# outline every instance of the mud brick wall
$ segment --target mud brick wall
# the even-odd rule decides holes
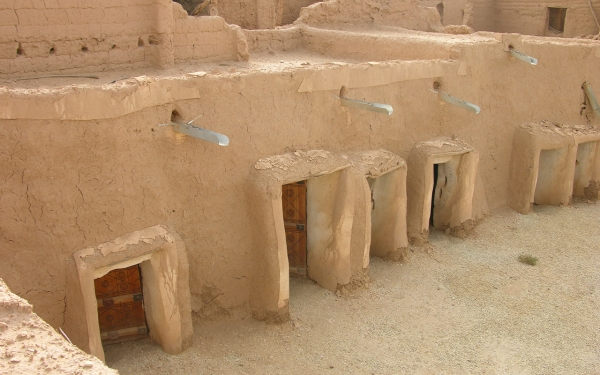
[[[162,39],[158,27],[158,6],[161,0],[2,0],[0,4],[0,70],[3,74],[14,75],[40,72],[81,71],[96,71],[106,67],[112,68],[149,66],[157,63],[158,50]]]
[[[47,73],[90,72],[149,67],[153,66],[170,67],[176,62],[191,61],[237,60],[239,50],[243,59],[246,54],[245,39],[238,27],[227,25],[221,17],[189,17],[180,4],[167,0],[1,0],[0,4],[0,77],[9,78]]]
[[[191,60],[213,61],[228,60],[237,60],[237,48],[238,34],[235,27],[228,25],[222,17],[190,17],[184,9],[177,3],[173,3],[173,33],[172,37],[173,45],[174,59],[175,63]],[[244,37],[240,30],[240,35],[243,39]]]
[[[518,33],[532,35],[544,35],[553,36],[546,33],[548,18],[548,7],[568,8],[566,17],[563,37],[574,37],[594,34],[598,34],[598,28],[595,22],[587,0],[557,1],[536,2],[529,0],[525,1],[507,0],[494,1],[494,22],[493,31],[502,32]],[[591,1],[597,15],[600,15],[600,7],[597,2]]]

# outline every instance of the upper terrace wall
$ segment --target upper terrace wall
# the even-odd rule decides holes
[[[389,0],[374,0],[370,1],[350,0],[331,0],[331,1],[316,3],[309,7],[302,9],[298,22],[313,26],[320,25],[342,25],[353,26],[373,24],[377,24],[400,27],[415,30],[444,32],[438,12],[435,8],[418,6],[418,0],[405,0],[401,1]]]
[[[185,241],[190,267],[190,288],[193,310],[205,315],[248,306],[253,273],[263,260],[254,244],[255,222],[251,221],[251,196],[247,195],[251,170],[258,159],[300,149],[324,149],[335,153],[384,148],[406,159],[415,143],[441,136],[455,136],[466,141],[481,153],[473,207],[477,219],[490,210],[506,206],[513,133],[520,124],[547,119],[561,123],[584,124],[589,121],[580,106],[584,99],[581,83],[586,80],[599,89],[600,51],[597,44],[537,38],[504,38],[518,49],[538,58],[541,64],[532,66],[510,59],[498,34],[474,42],[474,37],[444,36],[455,43],[456,57],[466,64],[432,61],[440,70],[429,78],[388,80],[377,63],[364,63],[352,70],[346,65],[335,64],[289,69],[210,74],[157,81],[138,79],[96,89],[35,90],[1,94],[0,151],[0,274],[15,292],[33,302],[35,311],[55,327],[62,326],[72,340],[81,343],[80,309],[70,296],[79,292],[72,252],[157,224],[170,224]],[[395,112],[390,116],[344,108],[335,97],[339,89],[297,92],[303,81],[318,73],[330,77],[340,73],[377,78],[348,89],[348,97],[392,104]],[[224,148],[173,132],[171,128],[157,125],[169,121],[173,108],[186,120],[203,115],[195,124],[230,136],[230,145]],[[479,105],[482,110],[478,116],[445,103],[429,90],[436,78],[449,93]],[[430,47],[436,43],[435,37],[422,42]],[[402,71],[405,62],[390,62]],[[136,95],[148,89],[155,95]]]
[[[166,0],[56,0],[52,1],[36,0],[5,0],[0,2],[0,77],[11,77],[46,72],[89,72],[153,66],[169,67],[175,62],[186,60],[204,61],[225,60],[235,60],[247,58],[244,48],[245,39],[237,27],[229,26],[219,17],[188,17],[179,4]]]
[[[568,8],[567,12],[563,37],[572,37],[597,34],[599,31],[592,14],[587,0],[551,1],[542,2],[529,0],[494,0],[494,20],[493,31],[511,33],[517,33],[531,35],[551,35],[546,33],[548,21],[548,7]],[[597,2],[592,1],[596,15],[600,17],[600,7]]]
[[[300,16],[300,9],[321,1],[319,0],[255,0],[251,1],[245,0],[219,0],[217,4],[219,16],[223,17],[228,23],[238,25],[245,29],[271,29],[277,26],[291,24]]]
[[[52,1],[36,0],[10,0],[0,2],[0,71],[10,74],[69,69],[102,70],[106,65],[115,68],[148,66],[158,63],[162,43],[166,42],[163,34],[168,33],[169,22],[163,17],[159,18],[159,14],[165,13],[165,0],[110,0],[106,1],[86,0],[56,0]]]

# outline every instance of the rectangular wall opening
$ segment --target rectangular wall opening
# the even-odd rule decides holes
[[[94,280],[101,339],[103,345],[135,340],[148,337],[149,332],[145,314],[143,289],[140,265],[138,264],[125,268],[114,269],[103,276]]]
[[[308,277],[307,257],[307,185],[305,180],[293,183],[282,186],[282,203],[288,258],[290,276],[304,278]]]
[[[444,158],[443,162],[433,164],[433,184],[429,222],[431,227],[435,229],[444,231],[450,227],[454,206],[458,201],[460,195],[459,186],[459,180],[458,176],[462,155],[455,155]]]
[[[558,36],[563,34],[565,27],[565,23],[567,8],[563,8],[549,7],[548,10],[548,23],[547,27],[548,35],[554,35]]]
[[[585,192],[589,185],[593,177],[594,160],[597,146],[597,142],[586,142],[578,145],[577,152],[573,188],[573,196],[578,197],[584,197],[586,196]]]
[[[535,187],[534,200],[534,204],[541,205],[561,205],[562,192],[564,181],[562,180],[563,172],[566,167],[565,164],[567,149],[565,148],[550,150],[541,150],[538,165],[538,174]]]
[[[397,239],[398,239],[399,222],[398,211],[405,203],[398,198],[399,192],[398,184],[400,170],[394,170],[375,178],[367,177],[367,180],[371,194],[370,198],[371,220],[371,239],[369,255],[389,259],[394,256],[400,257]],[[401,227],[405,233],[406,229],[402,226]]]
[[[430,228],[434,228],[434,209],[436,198],[436,191],[439,173],[439,164],[433,164],[433,171],[434,175],[433,180],[433,186],[431,194],[432,195],[431,200],[430,214],[429,223]]]

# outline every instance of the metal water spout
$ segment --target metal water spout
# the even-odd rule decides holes
[[[511,56],[517,59],[527,63],[531,65],[537,65],[539,61],[535,58],[527,55],[515,49],[511,46],[509,46],[509,52]]]
[[[456,98],[445,92],[437,89],[429,89],[438,95],[440,99],[446,102],[459,107],[476,114],[480,113],[480,107],[472,103]]]
[[[591,86],[588,82],[584,82],[582,86],[584,90],[588,100],[590,104],[597,119],[600,120],[600,107],[597,100],[594,92]]]
[[[346,98],[347,89],[343,85],[337,98],[341,100],[341,106],[364,110],[391,115],[393,112],[393,108],[391,105],[373,102],[370,102],[352,99]]]
[[[195,118],[185,123],[183,123],[172,121],[167,124],[159,124],[159,126],[173,126],[173,131],[180,133],[196,138],[200,139],[216,144],[220,146],[228,146],[229,142],[229,138],[225,135],[209,130],[192,125],[193,122],[202,116],[201,114]]]

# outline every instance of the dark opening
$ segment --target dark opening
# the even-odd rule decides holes
[[[437,185],[439,170],[438,172],[439,164],[435,164],[433,165],[434,169],[434,177],[432,193],[430,213],[430,218],[429,222],[431,227],[435,226],[434,225],[434,214],[435,194]]]
[[[548,31],[555,34],[559,34],[564,32],[564,28],[567,8],[558,8],[548,7]]]
[[[23,50],[20,42],[18,45],[18,47],[16,51],[17,55],[19,56],[23,55]]]
[[[82,53],[83,52],[88,52],[88,47],[84,46],[81,48]]]
[[[49,51],[50,54],[54,54],[55,53],[55,49],[56,48],[52,47],[51,48]]]
[[[149,44],[152,45],[159,45],[160,43],[159,37],[154,35],[150,35],[149,38]]]
[[[304,278],[308,277],[307,257],[307,188],[306,181],[300,181],[295,183],[282,185],[282,201],[283,215],[286,239],[290,276]]]
[[[444,5],[442,1],[436,5],[436,8],[440,16],[440,22],[443,23],[444,9]]]
[[[182,5],[182,6],[186,11],[189,15],[209,15],[209,9],[208,5],[210,5],[211,0],[172,0],[174,1]]]
[[[296,0],[292,1],[283,1],[282,12],[280,22],[278,22],[278,26],[291,24],[299,18],[302,8],[307,7],[313,4],[321,2],[321,0]]]
[[[173,110],[171,114],[171,122],[180,123],[184,122],[183,119],[177,110]]]
[[[141,37],[139,38],[138,39],[138,47],[143,47],[145,43],[144,42]]]

